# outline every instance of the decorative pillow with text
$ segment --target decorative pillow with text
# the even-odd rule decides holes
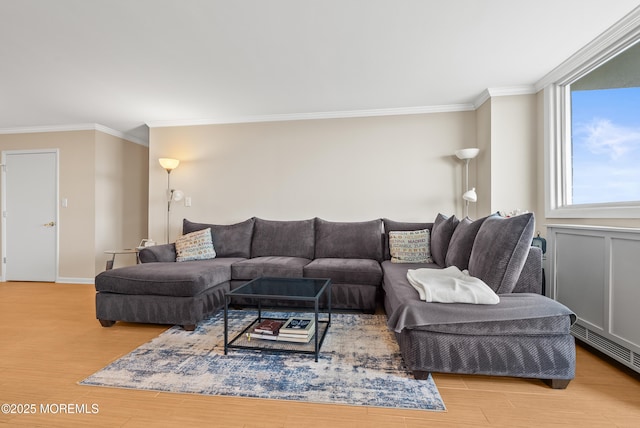
[[[176,239],[175,246],[177,255],[176,260],[178,262],[197,260],[203,260],[215,258],[216,254],[212,243],[211,228],[198,231],[183,235]]]
[[[429,229],[412,231],[389,231],[389,243],[391,259],[391,263],[432,263],[430,251],[430,233]]]

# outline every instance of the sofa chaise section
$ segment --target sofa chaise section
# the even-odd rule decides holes
[[[470,221],[459,222],[465,225],[458,230],[449,226],[457,221],[439,217],[431,226],[431,235],[440,233],[439,226],[445,224],[445,233],[435,240],[439,248],[430,248],[439,255],[439,263],[399,264],[386,260],[382,263],[383,275],[384,305],[389,321],[389,327],[395,332],[405,363],[418,379],[432,372],[460,373],[535,378],[544,380],[554,388],[564,388],[575,375],[575,343],[569,330],[576,317],[568,308],[539,294],[542,280],[541,251],[530,244],[533,233],[533,216],[529,214],[509,219],[493,216],[477,220],[473,228]],[[470,274],[481,279],[499,295],[501,301],[495,305],[474,305],[459,303],[428,303],[420,300],[417,292],[407,279],[407,270],[420,268],[441,269],[454,262],[468,268]],[[416,224],[404,224],[385,220],[385,238],[391,230],[411,230]],[[468,255],[468,260],[448,254],[449,250]]]
[[[96,316],[103,326],[108,327],[119,321],[181,325],[188,330],[193,330],[198,322],[213,314],[224,306],[224,295],[231,287],[231,268],[233,264],[249,258],[254,224],[254,218],[231,225],[205,225],[184,220],[183,229],[185,234],[211,227],[213,244],[216,249],[217,257],[213,259],[182,262],[176,262],[176,249],[173,243],[144,248],[139,254],[141,264],[105,271],[95,277],[96,296]]]
[[[229,290],[230,270],[228,264],[215,260],[185,262],[181,263],[171,262],[146,263],[102,272],[95,278],[96,298],[96,316],[104,327],[112,326],[116,321],[181,325],[187,330],[193,330],[198,322],[215,312],[224,305],[224,293]]]

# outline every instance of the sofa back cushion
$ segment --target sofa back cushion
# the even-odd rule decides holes
[[[448,217],[438,213],[434,223],[431,234],[431,244],[430,248],[431,252],[431,256],[433,260],[439,267],[446,267],[446,256],[451,238],[459,222],[455,215]]]
[[[468,268],[471,253],[476,236],[482,224],[489,217],[486,217],[473,221],[466,216],[457,226],[451,238],[447,251],[445,261],[446,267],[455,266],[462,270],[464,270]]]
[[[315,223],[314,219],[290,221],[274,221],[257,218],[255,220],[253,238],[251,246],[251,257],[276,256],[297,257],[309,259],[314,259]]]
[[[382,257],[382,220],[378,219],[370,221],[360,222],[332,222],[317,218],[316,221],[316,231],[315,258],[342,258],[369,259],[381,261]]]
[[[529,213],[509,218],[505,218],[497,216],[492,216],[486,219],[481,226],[475,238],[469,262],[469,274],[482,280],[492,288],[497,294],[511,293],[516,285],[527,258],[533,237],[535,220],[532,213]]]
[[[195,223],[185,219],[183,221],[183,234],[187,234],[192,232],[209,228],[211,229],[212,239],[215,250],[218,257],[228,257],[249,258],[251,254],[251,244],[255,219],[252,218],[239,223],[228,225],[215,225],[211,224]]]

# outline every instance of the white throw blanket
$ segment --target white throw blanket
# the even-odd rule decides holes
[[[499,297],[488,285],[478,278],[470,276],[467,270],[463,271],[454,266],[443,269],[431,269],[427,268],[415,269],[409,269],[407,273],[407,279],[418,292],[421,300],[428,302],[486,304],[496,304],[500,301]]]

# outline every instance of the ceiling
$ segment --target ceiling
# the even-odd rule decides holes
[[[268,117],[296,118],[311,114],[353,115],[357,112],[431,107],[470,108],[487,88],[529,87],[638,6],[639,0],[269,0],[95,0],[0,0],[0,130],[6,132],[22,128],[100,124],[143,142],[148,140],[147,124],[236,122]]]

